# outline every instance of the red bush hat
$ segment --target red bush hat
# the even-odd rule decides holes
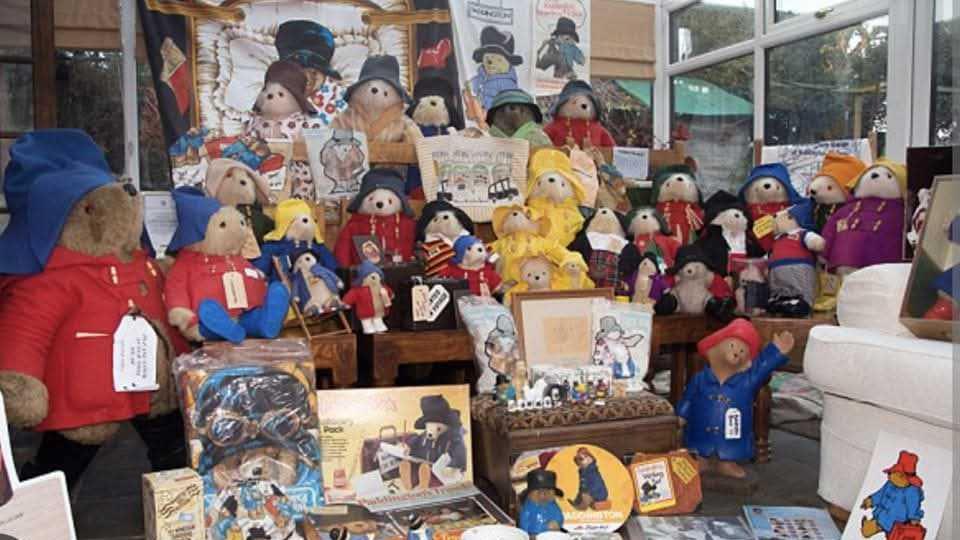
[[[923,482],[916,474],[916,469],[919,457],[916,454],[903,450],[900,451],[897,463],[891,467],[882,471],[886,474],[897,472],[905,474],[912,485],[919,487],[923,486]]]
[[[753,324],[746,319],[738,318],[733,321],[723,328],[709,335],[698,342],[697,346],[699,354],[705,357],[708,350],[728,338],[736,338],[746,343],[748,347],[751,360],[759,354],[761,343],[761,339],[759,334]]]

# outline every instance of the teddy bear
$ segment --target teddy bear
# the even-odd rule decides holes
[[[631,302],[645,305],[656,308],[659,304],[660,310],[671,312],[677,309],[675,305],[669,305],[671,301],[675,304],[675,297],[669,296],[665,303],[660,303],[669,287],[667,276],[661,271],[657,257],[651,252],[641,254],[634,272],[627,277],[626,282],[629,287],[626,290],[627,296],[631,298]]]
[[[335,273],[318,261],[314,252],[305,248],[296,251],[290,256],[291,264],[291,293],[293,300],[297,303],[301,313],[307,316],[313,316],[332,311],[342,306],[338,292],[344,288],[343,283]]]
[[[374,168],[366,173],[362,180],[360,190],[346,209],[352,214],[340,231],[334,249],[334,253],[339,264],[345,267],[352,267],[361,263],[361,256],[355,246],[355,238],[375,236],[381,243],[387,262],[398,264],[414,259],[414,243],[416,232],[416,223],[413,218],[414,213],[403,191],[403,180],[395,170],[383,168]]]
[[[324,243],[324,223],[315,219],[313,209],[309,203],[300,199],[286,199],[277,205],[275,213],[276,224],[264,237],[264,242],[261,248],[261,256],[253,261],[254,265],[267,276],[269,282],[280,281],[284,278],[291,278],[293,255],[304,250],[310,251],[318,262],[328,270],[334,272],[338,269],[337,260]],[[278,272],[274,259],[278,261],[282,277]]]
[[[680,245],[686,245],[694,242],[697,234],[704,225],[704,215],[702,207],[702,196],[695,171],[691,166],[684,164],[666,166],[658,170],[654,177],[651,195],[651,200],[655,202],[655,207],[663,216]]]
[[[472,95],[480,104],[483,110],[489,110],[497,94],[504,90],[519,88],[517,75],[515,67],[523,63],[523,57],[514,54],[515,46],[514,37],[508,32],[502,31],[492,25],[482,28],[480,38],[481,44],[472,54],[473,61],[478,64],[476,74],[470,79],[469,84]]]
[[[715,471],[721,475],[743,479],[747,472],[737,463],[751,460],[755,454],[753,427],[754,398],[775,370],[787,363],[795,341],[791,332],[775,333],[771,342],[761,349],[761,338],[753,324],[744,319],[737,319],[697,342],[698,353],[706,359],[708,366],[699,372],[688,382],[683,395],[677,406],[677,415],[686,421],[684,429],[684,446],[696,454],[702,472]]]
[[[510,305],[514,294],[520,292],[552,290],[557,278],[558,269],[545,255],[530,255],[513,260],[513,267],[508,274],[512,276],[517,276],[518,282],[505,292],[504,304]]]
[[[723,279],[715,261],[709,258],[700,246],[695,244],[681,247],[678,251],[675,263],[668,271],[670,288],[661,300],[672,298],[661,304],[658,314],[684,313],[689,314],[701,314],[706,313],[721,321],[729,321],[732,317],[736,305],[730,285]]]
[[[444,460],[443,476],[448,477],[462,476],[467,470],[467,453],[460,411],[452,409],[448,401],[441,395],[427,395],[420,398],[421,415],[414,423],[414,429],[421,431],[403,445],[407,455],[418,460],[401,460],[400,465],[400,474],[401,484],[406,492],[413,489],[424,490],[430,487],[435,464]]]
[[[751,228],[752,223],[743,204],[737,197],[726,191],[720,190],[713,194],[705,203],[705,226],[696,242],[712,258],[716,261],[723,276],[733,275],[741,268],[746,260],[752,258],[763,258],[765,252],[753,235]]]
[[[553,146],[552,142],[542,128],[543,117],[539,107],[531,95],[519,88],[502,90],[494,98],[487,112],[486,121],[489,127],[489,134],[494,137],[501,138],[509,138],[525,140],[529,142],[531,151],[541,148]]]
[[[770,313],[793,317],[806,317],[811,313],[816,285],[816,254],[824,249],[825,239],[813,231],[813,205],[809,200],[777,212],[774,219],[774,238],[767,264],[769,271],[769,299],[767,309]]]
[[[360,320],[364,334],[385,333],[388,329],[383,320],[389,312],[395,294],[384,282],[384,275],[381,269],[369,261],[364,261],[357,267],[356,275],[351,288],[342,299],[342,303],[353,308],[356,315]]]
[[[583,186],[573,169],[569,157],[561,151],[554,149],[544,149],[535,153],[530,159],[526,198],[526,205],[541,212],[549,218],[551,227],[547,237],[563,247],[569,245],[583,226],[584,220],[579,208],[586,198]]]
[[[462,127],[462,123],[459,118],[453,118],[458,111],[454,98],[454,89],[450,82],[440,74],[431,74],[420,77],[414,87],[413,102],[407,110],[407,114],[417,125],[423,137],[430,137],[455,134],[458,126]],[[421,171],[417,165],[409,165],[407,171],[404,191],[412,200],[423,200],[424,196]]]
[[[474,223],[464,211],[443,199],[438,199],[425,205],[416,224],[416,237],[417,241],[416,250],[418,258],[423,261],[426,276],[431,277],[439,275],[455,256],[454,243],[460,237],[472,235],[474,231]]]
[[[827,262],[827,268],[842,278],[856,269],[876,264],[899,262],[902,257],[902,249],[904,225],[904,198],[907,186],[907,174],[905,165],[881,158],[862,173],[854,185],[852,199],[831,215],[821,233],[826,242],[822,255]]]
[[[495,208],[492,217],[492,228],[497,239],[490,246],[494,256],[494,262],[504,282],[509,286],[520,281],[520,276],[514,272],[519,268],[515,263],[520,258],[537,255],[548,255],[551,260],[559,261],[564,259],[567,250],[545,236],[550,230],[550,220],[539,211],[532,208],[516,205],[503,205]]]
[[[765,260],[748,262],[737,276],[737,287],[735,291],[735,296],[737,303],[737,310],[741,313],[751,316],[760,315],[766,312],[769,297],[768,272]]]
[[[246,220],[235,207],[225,206],[192,187],[181,187],[173,191],[178,221],[178,225],[167,251],[177,254],[168,276],[164,290],[169,322],[191,341],[222,340],[239,343],[249,336],[273,339],[279,334],[289,305],[290,293],[281,281],[267,283],[266,275],[240,255],[245,240]]]
[[[226,206],[233,206],[240,210],[252,228],[256,241],[261,244],[264,236],[274,227],[274,221],[263,212],[263,206],[273,204],[274,200],[266,181],[261,175],[240,161],[224,158],[217,158],[210,161],[205,178],[204,189],[207,194]]]
[[[329,124],[335,114],[347,106],[343,98],[345,90],[341,74],[332,64],[336,48],[335,38],[330,29],[312,20],[295,19],[285,21],[278,26],[275,37],[275,45],[279,59],[293,62],[301,66],[306,77],[306,95],[317,109],[321,121],[325,124]]]
[[[564,492],[557,487],[557,474],[541,467],[528,472],[526,476],[526,489],[520,493],[518,499],[522,505],[518,519],[518,526],[531,536],[550,531],[559,531],[563,528],[564,518],[563,513],[556,499],[564,497]]]
[[[814,202],[814,232],[820,232],[831,215],[850,198],[850,190],[857,179],[868,166],[855,156],[833,152],[828,152],[823,159],[820,169],[813,178],[808,187],[808,195]]]
[[[581,254],[575,251],[566,251],[562,260],[552,261],[556,266],[556,270],[552,276],[551,290],[568,290],[591,289],[596,287],[595,283],[590,276],[590,269],[586,262]]]
[[[586,149],[598,147],[612,147],[616,144],[612,136],[603,125],[604,117],[603,107],[588,82],[581,80],[573,80],[566,83],[551,111],[553,119],[544,129],[554,146],[561,147],[568,146]]]
[[[660,272],[664,272],[674,263],[677,251],[681,244],[671,233],[670,227],[663,215],[654,207],[647,207],[641,206],[630,211],[627,215],[625,220],[627,224],[626,231],[632,238],[632,242],[639,254],[653,254]]]
[[[399,64],[395,56],[388,55],[373,55],[367,57],[362,66],[358,80],[347,88],[344,97],[348,104],[347,109],[337,115],[330,127],[364,132],[369,142],[400,142],[413,143],[421,138],[421,130],[414,121],[405,115],[405,104],[409,104],[412,100],[401,85]]]
[[[632,205],[627,194],[627,182],[618,168],[609,163],[604,163],[597,167],[598,187],[596,205],[608,207],[627,215],[631,210]]]
[[[494,293],[499,292],[502,281],[493,264],[488,261],[488,252],[482,240],[469,234],[456,237],[453,246],[453,256],[447,264],[442,267],[437,275],[446,278],[467,280],[471,294],[479,296],[490,296]]]
[[[788,169],[783,163],[761,164],[753,168],[746,181],[739,190],[738,196],[745,205],[752,223],[753,232],[755,237],[765,252],[769,252],[773,242],[772,223],[773,217],[777,212],[800,202],[802,198],[793,186]]]
[[[641,251],[628,239],[626,231],[628,227],[625,216],[609,208],[602,207],[595,212],[587,220],[583,228],[569,248],[579,253],[586,262],[589,269],[589,277],[596,287],[604,288],[609,287],[621,292],[627,289],[625,279],[635,271],[640,259]]]
[[[103,443],[112,437],[124,421],[131,420],[147,447],[153,470],[183,467],[184,436],[171,374],[171,360],[188,349],[187,343],[166,323],[162,293],[165,280],[160,268],[140,246],[143,227],[143,200],[131,184],[117,182],[97,144],[83,131],[71,129],[50,129],[28,132],[11,144],[3,189],[11,220],[0,236],[0,338],[0,385],[10,426],[43,433],[37,455],[20,470],[23,480],[58,470],[64,471],[68,487],[72,489]],[[145,339],[156,362],[155,388],[141,391],[116,391],[113,361],[115,332],[123,332],[130,339]]]
[[[261,140],[276,139],[284,139],[293,140],[302,139],[302,129],[307,128],[318,128],[323,126],[316,117],[316,109],[305,94],[307,82],[305,73],[299,65],[290,61],[281,60],[271,63],[265,73],[263,86],[256,98],[253,108],[253,115],[246,125],[245,132]]]

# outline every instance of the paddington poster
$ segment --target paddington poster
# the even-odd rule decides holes
[[[332,503],[359,501],[371,506],[418,501],[471,485],[473,478],[471,450],[469,386],[464,385],[452,386],[333,390],[317,392],[320,424],[325,493]]]
[[[565,84],[572,79],[590,80],[590,0],[534,0],[534,25],[533,30],[535,53],[534,94],[538,96],[547,96],[559,94]]]
[[[328,186],[315,186],[302,131],[327,127],[347,106],[346,90],[360,78],[364,62],[373,55],[390,55],[396,59],[396,68],[388,77],[409,94],[418,78],[427,75],[445,78],[456,87],[457,79],[450,24],[430,22],[430,10],[448,11],[447,0],[139,0],[140,17],[160,107],[174,185],[203,185],[210,160],[226,157],[240,162],[266,178],[278,200],[289,197],[322,198],[333,190]]]

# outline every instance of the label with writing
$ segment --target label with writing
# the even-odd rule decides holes
[[[697,471],[694,467],[689,459],[680,457],[672,457],[670,460],[672,470],[680,479],[684,484],[688,484],[697,476]]]
[[[767,215],[756,220],[753,226],[753,232],[757,238],[763,238],[773,233],[774,225],[774,217]]]
[[[412,286],[411,291],[412,317],[414,322],[420,322],[427,321],[430,314],[429,287],[422,284]]]
[[[741,438],[741,427],[742,415],[738,408],[728,408],[725,414],[725,439],[730,440],[737,440]]]
[[[435,285],[430,289],[429,298],[429,312],[427,320],[430,322],[434,322],[444,310],[451,301],[451,294],[442,285]]]
[[[150,391],[158,389],[156,368],[158,336],[153,328],[143,316],[128,314],[123,317],[113,337],[113,378],[114,390],[118,392],[129,392]]]
[[[222,280],[228,309],[246,309],[248,306],[248,301],[245,289],[244,278],[240,272],[234,271],[223,273]]]

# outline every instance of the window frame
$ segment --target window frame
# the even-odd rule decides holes
[[[907,147],[918,141],[917,134],[924,133],[924,142],[930,135],[919,128],[914,120],[929,115],[929,95],[924,114],[918,115],[917,108],[924,105],[911,99],[923,93],[916,90],[917,81],[912,74],[921,63],[914,60],[914,56],[924,54],[923,47],[914,47],[914,4],[900,0],[851,0],[837,5],[825,15],[806,14],[774,23],[775,0],[755,0],[754,15],[754,37],[683,61],[670,63],[670,17],[673,12],[694,4],[699,0],[664,0],[658,6],[656,17],[657,45],[657,63],[654,99],[654,119],[655,137],[659,140],[670,140],[670,125],[671,81],[673,77],[750,54],[754,55],[754,136],[754,140],[765,140],[766,65],[768,49],[841,29],[868,20],[887,15],[889,20],[887,79],[887,131],[886,154],[894,160],[905,161]],[[932,0],[914,0],[920,4],[928,4],[932,13]],[[915,70],[902,69],[912,64]],[[930,93],[928,80],[925,92]],[[929,46],[926,54],[931,61]]]

